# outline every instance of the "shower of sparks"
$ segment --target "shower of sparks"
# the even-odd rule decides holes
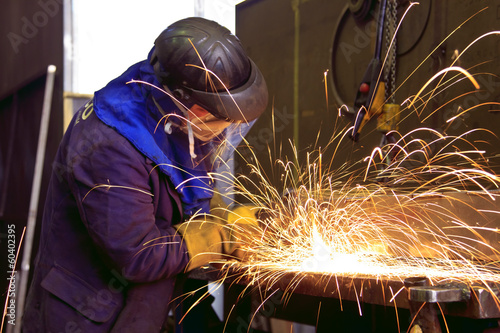
[[[292,176],[298,167],[291,163],[279,162],[285,179],[290,183],[284,187],[294,189],[283,199],[279,191],[268,183],[258,166],[253,166],[253,173],[259,176],[260,182],[253,184],[251,192],[248,187],[251,178],[240,176],[236,180],[236,192],[261,209],[260,222],[261,232],[254,232],[254,238],[249,241],[246,228],[243,240],[247,258],[241,262],[230,262],[230,267],[235,267],[247,277],[260,284],[271,283],[287,273],[295,274],[297,281],[305,274],[313,272],[333,276],[386,278],[401,280],[410,277],[427,277],[431,282],[500,283],[499,252],[488,240],[499,232],[496,227],[486,227],[486,218],[493,219],[499,215],[500,211],[473,208],[476,203],[494,206],[498,193],[487,188],[497,188],[500,178],[479,165],[478,157],[484,153],[472,148],[466,151],[448,151],[456,140],[466,140],[462,137],[447,137],[430,130],[420,129],[434,134],[443,147],[440,152],[430,155],[428,143],[402,138],[390,147],[380,150],[390,154],[392,149],[398,148],[397,159],[383,169],[379,168],[374,157],[370,157],[366,167],[372,176],[386,178],[386,183],[356,184],[353,173],[341,174],[331,173],[321,170],[320,157],[314,162],[309,162],[296,181]],[[423,161],[418,167],[409,168],[404,165],[412,159]],[[473,211],[475,215],[460,216],[466,209]],[[445,163],[453,159],[455,167]],[[379,161],[385,161],[387,156],[381,156]],[[392,188],[399,184],[398,191]]]
[[[256,185],[261,195],[246,193],[246,188],[240,187],[244,195],[263,211],[261,221],[262,234],[258,234],[245,248],[249,255],[246,261],[236,264],[241,269],[246,270],[249,276],[256,272],[261,279],[263,270],[269,272],[268,278],[272,279],[286,272],[314,272],[354,277],[365,276],[403,279],[407,277],[424,276],[432,281],[449,280],[472,282],[500,282],[499,267],[479,263],[498,261],[498,251],[486,241],[487,233],[498,234],[497,228],[476,227],[454,212],[472,207],[465,199],[468,195],[493,204],[498,194],[487,190],[481,183],[497,186],[499,178],[483,169],[457,168],[432,164],[433,161],[453,157],[469,159],[463,151],[452,154],[442,152],[443,156],[427,156],[428,163],[414,170],[404,170],[400,160],[379,173],[391,173],[393,183],[412,182],[416,189],[400,194],[386,185],[360,185],[346,184],[337,189],[334,175],[327,175],[313,183],[299,184],[295,193],[282,200],[275,189],[264,181]],[[300,178],[309,181],[317,180],[319,166],[311,167]],[[479,186],[482,190],[461,196],[457,194],[467,184]],[[495,211],[476,211],[478,216],[494,216],[500,213]],[[287,172],[291,172],[290,164],[283,164]],[[407,152],[402,155],[408,159],[413,153]],[[433,184],[444,179],[439,185]]]
[[[298,277],[311,272],[333,276],[386,278],[401,280],[410,277],[427,277],[432,283],[453,282],[488,285],[500,283],[500,256],[497,238],[499,233],[497,220],[500,214],[496,200],[499,195],[500,177],[490,169],[486,151],[478,149],[466,138],[478,131],[483,131],[484,136],[494,137],[493,133],[478,128],[456,136],[450,136],[429,128],[418,128],[406,134],[393,133],[398,139],[393,143],[377,148],[367,158],[356,164],[364,166],[353,171],[346,168],[331,170],[325,167],[321,150],[310,152],[304,165],[278,160],[274,166],[281,171],[282,189],[273,187],[258,163],[251,165],[252,176],[240,175],[234,179],[225,175],[212,175],[222,181],[234,182],[236,195],[260,209],[260,232],[254,232],[252,241],[246,234],[243,240],[247,255],[242,262],[229,262],[228,267],[234,267],[259,284],[275,281],[288,272]],[[475,88],[479,88],[476,79],[462,68],[451,67],[435,75],[411,100],[404,112],[421,112],[435,92],[422,96],[425,87],[438,76],[449,71],[458,71],[471,81]],[[448,82],[438,84],[438,89],[446,89]],[[342,141],[346,135],[336,135],[334,139]],[[332,138],[331,147],[339,146]],[[417,139],[432,136],[431,140]],[[289,193],[282,197],[285,188]],[[447,121],[454,122],[456,116]]]

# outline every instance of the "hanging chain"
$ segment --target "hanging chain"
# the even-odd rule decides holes
[[[397,0],[388,0],[386,10],[385,36],[386,42],[386,48],[388,53],[387,62],[385,69],[384,76],[386,84],[386,100],[393,104],[395,101],[394,95],[396,80],[396,41],[395,34],[397,27]]]

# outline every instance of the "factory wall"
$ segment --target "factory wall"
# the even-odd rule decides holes
[[[37,1],[17,0],[3,1],[0,13],[0,44],[0,142],[0,253],[7,254],[13,243],[8,244],[8,233],[14,233],[16,237],[16,249],[19,244],[24,227],[27,223],[33,176],[46,78],[47,66],[53,63],[57,68],[52,104],[50,123],[37,218],[40,221],[53,159],[62,135],[63,94],[62,89],[63,45],[63,13],[62,0],[41,0]],[[6,294],[7,277],[11,270],[5,254],[0,262],[0,287],[3,301]],[[18,257],[18,270],[21,262]],[[33,245],[36,252],[37,243]]]

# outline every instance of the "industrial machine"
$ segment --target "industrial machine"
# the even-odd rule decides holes
[[[382,141],[375,116],[360,130],[358,143],[344,142],[334,153],[325,149],[335,133],[352,125],[354,118],[345,110],[354,108],[355,100],[370,61],[374,58],[377,30],[378,1],[346,0],[320,0],[268,1],[248,0],[237,5],[237,33],[252,58],[262,69],[269,86],[273,113],[261,118],[247,138],[266,170],[271,170],[267,147],[281,149],[275,156],[294,161],[294,152],[287,140],[292,140],[300,160],[304,160],[308,152],[319,147],[324,149],[324,159],[334,157],[332,170],[348,162],[356,162],[368,155]],[[450,135],[456,135],[473,128],[484,128],[498,135],[498,107],[494,105],[500,95],[498,76],[498,34],[483,38],[468,47],[477,38],[498,28],[497,3],[493,1],[420,1],[410,7],[411,1],[397,0],[396,66],[392,99],[395,104],[401,105],[401,120],[397,126],[401,133],[406,133],[417,127],[425,126]],[[481,87],[477,92],[465,79],[450,85],[427,98],[427,106],[417,113],[407,108],[406,100],[415,95],[433,75],[452,64],[469,70]],[[492,157],[499,153],[493,137],[488,137],[489,143],[479,144],[479,149],[486,148]],[[390,66],[391,56],[386,59],[388,42],[384,33],[380,60]],[[434,81],[425,92],[429,93],[438,81]],[[460,114],[451,125],[447,119]],[[460,112],[475,105],[471,112]],[[384,73],[380,73],[380,81],[384,81]],[[339,107],[344,116],[338,117]],[[466,48],[466,52],[454,61]]]

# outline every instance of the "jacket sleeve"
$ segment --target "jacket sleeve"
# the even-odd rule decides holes
[[[73,163],[73,173],[69,180],[71,189],[76,200],[82,220],[95,244],[100,248],[109,264],[120,270],[125,278],[134,282],[147,282],[173,276],[183,271],[188,261],[186,250],[181,238],[171,226],[159,228],[156,220],[151,183],[151,176],[145,162],[145,157],[141,154],[124,138],[108,127],[98,141],[94,139],[85,158]],[[160,205],[163,200],[171,200],[165,204],[174,205],[172,197],[168,194],[167,198],[159,198]],[[171,225],[181,221],[169,221]]]

